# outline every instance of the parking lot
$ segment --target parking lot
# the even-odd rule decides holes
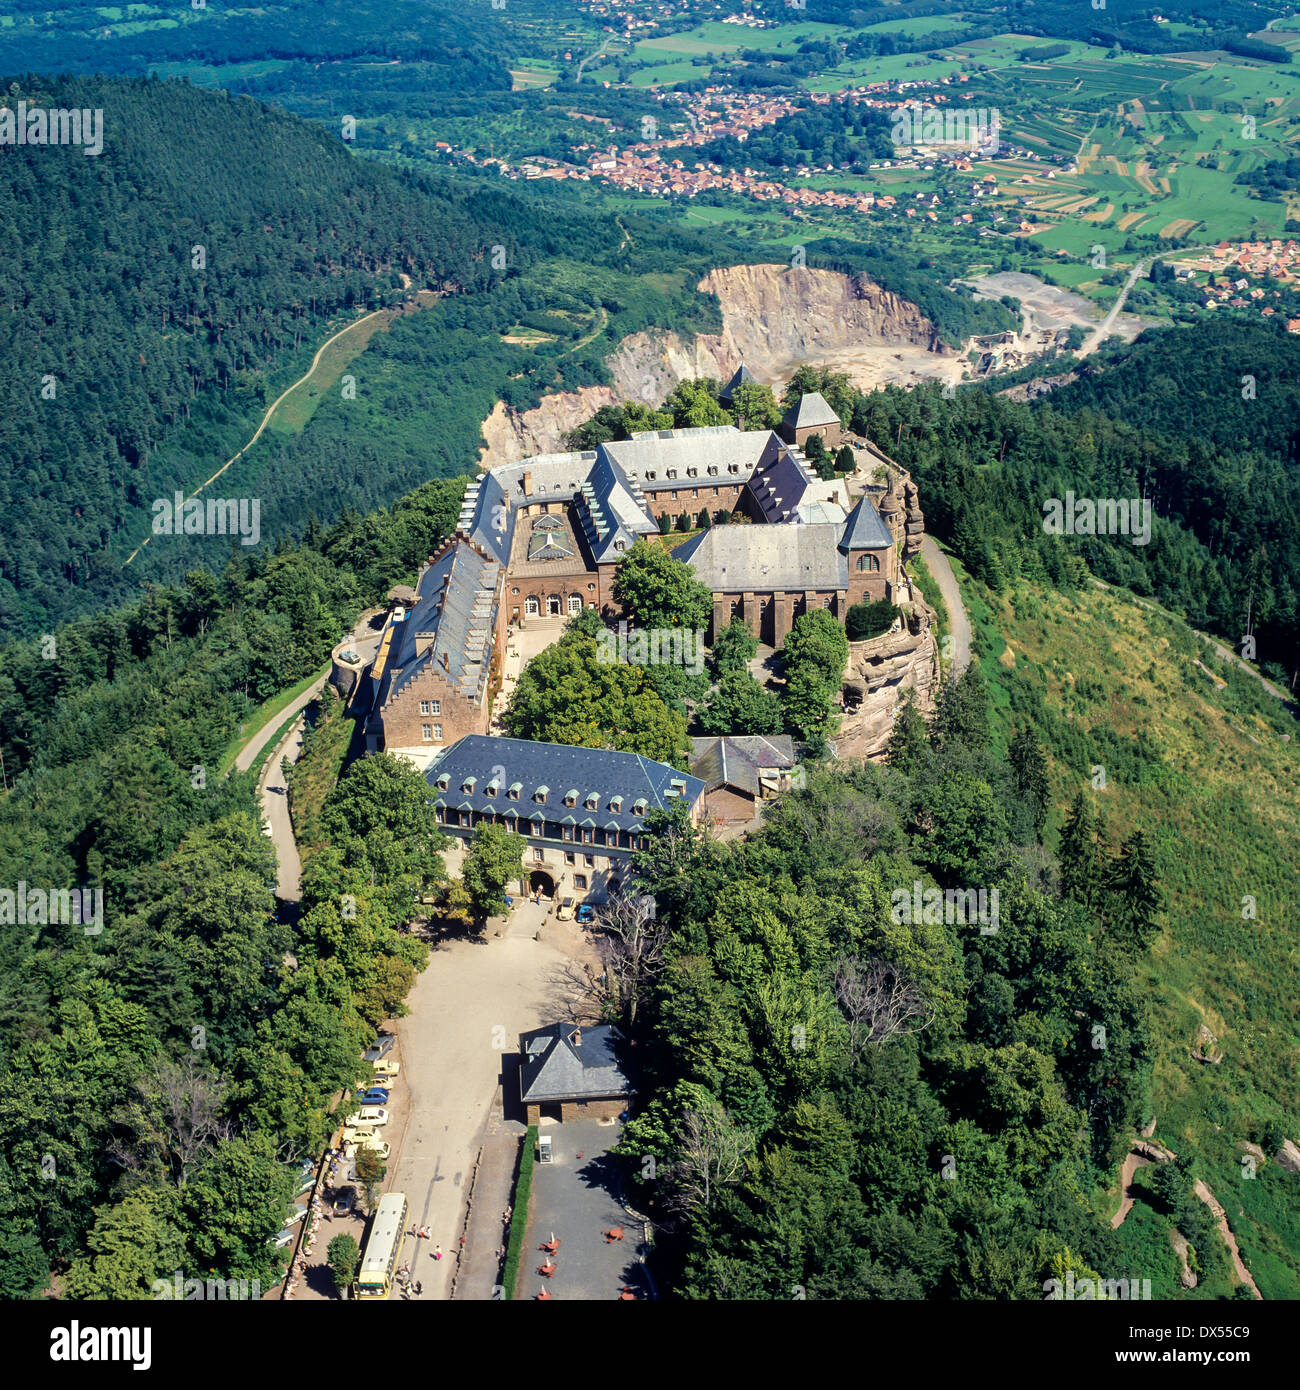
[[[528,1232],[519,1291],[520,1299],[535,1299],[544,1289],[553,1300],[617,1300],[624,1289],[631,1289],[640,1298],[648,1298],[650,1286],[639,1256],[645,1253],[642,1226],[627,1213],[619,1200],[616,1162],[607,1151],[617,1143],[623,1128],[616,1121],[578,1120],[544,1125],[540,1131],[551,1139],[552,1161],[534,1165]],[[556,1270],[548,1279],[536,1271],[548,1257],[538,1248],[554,1236],[561,1244],[552,1259]],[[622,1230],[622,1240],[607,1241],[604,1231]]]
[[[413,1225],[430,1227],[428,1240],[408,1240],[404,1257],[425,1298],[447,1298],[459,1255],[471,1175],[500,1086],[504,1060],[517,1051],[519,1033],[568,1015],[583,981],[583,965],[595,963],[595,954],[581,927],[544,918],[535,910],[510,921],[504,936],[453,940],[438,947],[408,998],[409,1015],[395,1023],[402,1069],[398,1093],[404,1092],[404,1117],[395,1114],[384,1135],[394,1146],[384,1190],[406,1192]],[[533,939],[541,924],[541,940]]]

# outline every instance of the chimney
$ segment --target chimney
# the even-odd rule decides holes
[[[532,475],[530,470],[525,470],[522,475],[521,482],[522,489],[525,496],[530,495],[531,491]]]

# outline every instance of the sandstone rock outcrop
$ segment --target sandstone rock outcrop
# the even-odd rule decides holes
[[[905,626],[901,632],[850,644],[850,655],[843,687],[847,707],[835,742],[838,756],[845,759],[883,758],[892,735],[896,711],[910,690],[918,712],[927,717],[934,709],[934,697],[939,678],[938,652],[934,636],[934,615],[927,605],[918,600],[912,611],[918,631]]]

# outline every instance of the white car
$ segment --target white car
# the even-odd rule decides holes
[[[344,1149],[345,1158],[352,1159],[356,1157],[358,1146],[374,1152],[383,1160],[387,1160],[391,1151],[388,1143],[375,1138],[364,1141],[360,1146],[350,1145]]]
[[[382,1126],[389,1122],[390,1116],[387,1109],[379,1106],[361,1106],[359,1110],[348,1116],[345,1121],[346,1125],[353,1126],[357,1125]]]
[[[344,1127],[341,1136],[341,1142],[345,1145],[371,1141],[379,1139],[379,1131],[369,1126]]]

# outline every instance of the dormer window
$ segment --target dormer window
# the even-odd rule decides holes
[[[522,788],[522,783],[516,782],[509,786],[507,795],[510,800],[518,800],[520,796]]]
[[[647,481],[653,481],[657,476],[657,472],[653,470],[647,470],[645,476]]]
[[[500,788],[499,781],[494,778],[488,782],[484,789],[484,795],[490,798],[496,796]]]
[[[620,795],[615,795],[610,798],[609,807],[610,811],[617,814],[621,814],[624,798]]]
[[[577,789],[571,789],[565,794],[564,803],[567,807],[572,807],[576,806],[578,794]]]
[[[632,810],[632,814],[639,817],[645,814],[648,804],[644,798],[638,798],[634,804]]]
[[[678,470],[675,468],[670,468],[666,470],[666,477],[669,479],[676,479],[678,475]]]
[[[549,790],[548,786],[543,785],[538,787],[535,792],[533,799],[539,804],[545,804]]]
[[[716,464],[708,467],[707,471],[709,476],[716,476],[719,470]]]
[[[734,474],[740,472],[739,465],[735,464],[731,464],[729,467],[729,472]]]
[[[585,803],[586,809],[593,811],[598,810],[599,800],[599,794],[592,793],[587,796]]]
[[[472,794],[478,780],[474,776],[470,776],[465,778],[462,784],[462,791],[467,794]]]
[[[694,477],[698,476],[698,467],[689,467],[687,471],[689,477]]]
[[[444,773],[439,776],[437,780],[437,786],[439,790],[444,792],[448,790],[450,778],[448,774]]]

